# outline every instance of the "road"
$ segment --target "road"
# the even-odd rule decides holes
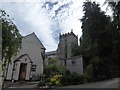
[[[119,85],[120,87],[120,85],[117,84],[120,84],[120,83],[117,82],[120,81],[120,77],[119,79],[117,78],[113,78],[115,79],[105,80],[107,81],[102,81],[90,83],[78,85],[73,85],[69,86],[59,87],[60,88],[118,88]],[[31,83],[27,84],[29,83],[25,84],[20,85],[22,84],[18,85],[13,85],[10,87],[8,88],[35,88],[36,87],[38,82],[36,83],[37,82],[33,83],[30,82]],[[53,90],[55,90],[54,88]]]
[[[106,80],[106,81],[99,81],[99,82],[94,82],[94,83],[81,84],[81,85],[72,85],[72,86],[66,86],[61,88],[118,88],[118,86],[120,86],[120,78],[115,78],[110,80]],[[119,83],[118,82],[119,82]],[[118,84],[119,84],[119,85]]]

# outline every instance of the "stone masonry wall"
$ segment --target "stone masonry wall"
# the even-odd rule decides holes
[[[70,72],[74,72],[80,75],[83,74],[83,60],[82,56],[76,56],[78,57],[68,58],[66,61],[66,66],[69,71],[70,69]]]
[[[83,74],[83,60],[82,56],[78,56],[76,57],[68,58],[65,60],[59,60],[57,63],[58,66],[64,66],[68,67],[67,68],[70,72],[74,72],[80,75]],[[65,61],[66,61],[66,65],[65,65]]]

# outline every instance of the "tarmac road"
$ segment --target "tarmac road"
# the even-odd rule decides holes
[[[90,83],[78,85],[74,85],[61,87],[57,88],[50,89],[50,90],[54,90],[58,89],[63,90],[61,89],[63,88],[67,88],[65,89],[63,89],[64,90],[66,90],[68,88],[71,89],[69,88],[73,89],[71,88],[77,88],[75,89],[80,88],[89,88],[87,89],[92,88],[102,88],[100,89],[105,88],[114,88],[112,90],[115,89],[113,90],[117,90],[115,88],[119,88],[120,86],[120,81],[119,83],[120,79],[120,78],[113,78],[113,79],[102,81]],[[24,90],[19,88],[27,88],[25,89],[29,88],[29,90],[30,90],[31,87],[31,90],[35,90],[33,89],[37,90],[34,88],[36,88],[37,84],[35,83],[32,84],[29,85],[28,83],[27,85],[25,84],[17,86],[13,86],[6,89],[2,89],[5,90],[10,90],[11,87],[11,90],[13,89],[14,90],[14,88],[17,88],[17,90]],[[36,89],[38,90],[40,89]]]
[[[118,88],[118,86],[120,87],[120,78],[114,78],[110,80],[96,82],[84,84],[79,85],[75,85],[62,87],[63,88]],[[119,84],[119,85],[118,85],[118,84]]]

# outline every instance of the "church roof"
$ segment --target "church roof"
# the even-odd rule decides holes
[[[47,52],[44,54],[49,55],[55,55],[56,53],[56,51],[49,51],[51,52]]]

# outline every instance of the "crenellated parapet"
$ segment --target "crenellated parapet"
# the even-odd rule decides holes
[[[73,29],[70,30],[72,31],[61,35],[60,33],[60,38],[68,37],[69,36],[73,36],[77,38],[79,38],[73,33]]]

